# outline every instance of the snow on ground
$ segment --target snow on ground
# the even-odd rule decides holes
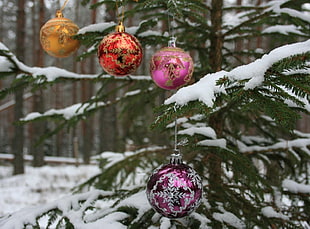
[[[42,205],[64,197],[71,193],[71,189],[77,185],[85,181],[92,176],[101,172],[97,165],[81,165],[77,167],[73,165],[59,165],[57,166],[46,166],[39,168],[34,168],[26,165],[25,174],[21,175],[12,176],[12,172],[13,168],[9,166],[0,166],[0,217],[8,213],[12,213],[26,207]]]

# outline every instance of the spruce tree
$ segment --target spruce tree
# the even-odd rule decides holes
[[[117,228],[302,228],[309,224],[309,176],[310,134],[294,129],[301,114],[309,115],[310,63],[309,17],[304,8],[307,1],[300,0],[272,1],[258,5],[249,3],[243,6],[231,4],[220,0],[204,1],[142,0],[135,2],[121,1],[124,6],[132,5],[125,13],[125,18],[139,18],[140,24],[126,28],[139,39],[145,49],[151,46],[155,49],[166,45],[171,35],[177,36],[177,45],[191,53],[195,61],[195,70],[191,84],[178,90],[171,95],[166,92],[164,102],[157,106],[163,91],[155,86],[144,68],[141,75],[116,78],[102,73],[89,76],[79,75],[55,68],[56,75],[49,76],[50,68],[35,69],[23,66],[10,51],[1,46],[0,55],[6,57],[11,68],[3,72],[3,77],[20,71],[25,76],[24,85],[15,84],[1,91],[2,97],[22,86],[27,86],[36,89],[67,80],[88,79],[101,86],[90,100],[68,108],[75,111],[70,116],[63,110],[28,115],[21,122],[27,122],[45,119],[57,121],[59,125],[51,134],[62,128],[71,126],[105,107],[117,105],[131,122],[128,133],[137,143],[142,140],[134,138],[135,132],[141,128],[140,121],[149,120],[147,109],[155,107],[151,128],[147,129],[149,138],[148,146],[129,152],[105,152],[100,155],[100,165],[102,172],[75,189],[77,193],[89,189],[93,191],[66,198],[65,204],[53,203],[18,221],[26,228],[38,228],[41,217],[48,216],[48,225],[56,224],[58,228],[92,228],[99,226],[113,225]],[[202,203],[194,213],[182,219],[170,219],[162,217],[149,206],[145,194],[145,185],[152,170],[166,162],[169,155],[173,150],[173,132],[175,119],[178,126],[178,137],[184,161],[196,170],[203,180],[204,192]],[[105,22],[98,30],[91,25],[82,29],[77,37],[89,49],[78,58],[82,60],[97,52],[96,48],[103,36],[114,30],[115,22]],[[104,0],[92,5],[89,0],[84,0],[81,4],[95,8],[105,3],[108,9],[115,9],[115,1]],[[164,145],[158,145],[150,132],[167,138]],[[14,214],[0,223],[10,225],[21,216]],[[113,101],[109,100],[111,94],[116,94]],[[116,82],[113,87],[107,87]]]

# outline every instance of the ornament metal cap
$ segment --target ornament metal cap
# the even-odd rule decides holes
[[[172,155],[171,153],[170,160],[170,164],[181,164],[183,163],[181,153],[180,155],[180,150],[178,149],[174,149],[174,153]]]
[[[63,18],[64,16],[61,10],[57,10],[55,16],[57,18]]]
[[[117,33],[118,32],[125,32],[125,26],[124,26],[122,21],[120,21],[118,25],[117,25],[115,29]]]
[[[176,47],[176,37],[171,37],[168,42],[168,47]]]

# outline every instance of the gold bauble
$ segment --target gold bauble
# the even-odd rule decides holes
[[[42,47],[49,55],[60,58],[67,57],[73,53],[77,50],[80,44],[78,40],[74,39],[72,36],[76,35],[79,29],[79,27],[69,19],[65,18],[59,9],[56,13],[56,17],[46,22],[42,27],[40,31],[40,40]]]

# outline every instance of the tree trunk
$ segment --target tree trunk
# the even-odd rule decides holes
[[[85,164],[89,164],[90,162],[90,158],[94,149],[94,143],[93,145],[94,139],[94,117],[89,117],[88,119],[82,122],[83,138],[84,139],[82,148],[83,154],[83,160]],[[94,89],[93,84],[89,82],[83,82],[82,85],[82,90],[83,102],[87,99],[92,98],[91,97],[93,93],[92,92]],[[92,57],[89,62],[88,64],[89,68],[88,69],[89,73],[95,73],[95,66],[94,64],[96,60]],[[94,10],[92,10],[91,20],[91,24],[95,24],[96,23],[97,11],[95,8]],[[93,0],[91,4],[96,4],[97,0]]]
[[[45,164],[44,159],[45,153],[44,148],[44,144],[43,142],[39,142],[41,137],[44,135],[45,131],[45,121],[37,121],[32,124],[33,130],[33,136],[31,140],[31,149],[33,156],[33,166],[35,167],[39,167],[44,165]],[[33,93],[33,110],[37,112],[43,112],[44,110],[44,95],[42,90],[38,90]],[[34,34],[39,34],[39,32],[37,28],[41,28],[43,25],[45,21],[45,9],[44,0],[40,0],[39,3],[39,19],[37,23],[40,26],[35,26],[34,29]],[[35,65],[41,67],[43,67],[44,63],[44,60],[43,49],[36,45],[34,51],[35,52],[37,57]],[[32,38],[36,40],[38,39]]]
[[[23,116],[23,109],[24,105],[23,98],[23,89],[19,89],[14,92],[15,101],[14,112],[14,119],[15,123],[13,140],[12,145],[12,151],[14,155],[13,166],[14,164],[14,174],[20,174],[24,173],[23,146],[24,148],[24,129],[23,125],[16,124],[16,122],[20,120]],[[25,0],[17,0],[17,19],[16,26],[17,24],[16,37],[16,55],[20,61],[24,61],[25,57],[25,13],[24,9],[25,5]]]
[[[239,39],[235,41],[235,45],[234,52],[236,53],[240,53],[243,49],[244,44],[244,40],[243,39]],[[236,54],[236,58],[237,58],[236,64],[239,65],[241,63],[243,63],[243,56],[240,54]],[[237,0],[236,4],[241,7],[243,3],[242,0]],[[237,13],[240,11],[238,10],[235,12]]]
[[[45,126],[46,122],[44,120],[42,121],[35,121],[33,124],[33,135],[31,147],[32,152],[33,156],[33,166],[35,167],[39,167],[44,165],[45,164],[44,159],[45,154],[44,147],[44,142],[40,141],[40,138],[44,135],[45,131]],[[42,90],[39,90],[34,93],[33,104],[33,106],[35,111],[41,112],[45,109],[42,108],[44,107],[43,92]]]
[[[211,45],[210,50],[211,54],[211,58],[210,58],[212,70],[215,72],[221,70],[222,64],[222,56],[223,38],[221,33],[222,21],[222,14],[223,0],[212,0],[211,19],[212,24],[211,31]],[[210,155],[208,155],[209,182],[209,187],[210,193],[209,191],[210,196],[209,197],[213,202],[216,201],[216,196],[218,195],[222,181],[222,176],[221,159],[214,153],[210,152]],[[220,110],[212,115],[209,119],[209,125],[214,129],[217,134],[217,137],[221,137],[222,133],[222,128],[224,124],[224,120]]]
[[[223,0],[212,0],[211,7],[211,25],[212,23],[211,30],[210,41],[211,45],[210,52],[210,61],[211,67],[214,72],[219,71],[221,70],[222,66],[222,49],[223,45],[222,26],[222,14]]]
[[[3,42],[2,39],[4,36],[3,30],[4,32],[3,26],[4,28],[3,24],[5,23],[4,20],[4,12],[3,7],[0,7],[0,42]],[[1,87],[1,80],[0,82],[0,89]]]
[[[83,137],[82,148],[83,161],[85,164],[89,164],[90,162],[91,153],[93,149],[93,117],[88,117],[86,120],[82,121],[82,133]],[[82,97],[83,101],[85,101],[90,98],[90,93],[91,83],[89,82],[84,82],[86,81],[82,82]]]
[[[110,106],[104,107],[100,112],[100,126],[99,137],[100,141],[99,150],[102,151],[116,151],[118,147],[117,144],[118,140],[117,121],[117,113],[115,104]],[[107,12],[107,21],[112,20],[114,20],[116,16],[114,10],[112,11]],[[116,84],[115,82],[111,82],[106,88],[107,91],[113,90],[115,88]],[[106,98],[112,101],[116,98],[114,94]]]
[[[103,151],[116,151],[117,149],[117,140],[118,142],[117,135],[117,124],[116,109],[114,105],[113,105],[106,107],[101,110],[100,135],[100,150]]]

